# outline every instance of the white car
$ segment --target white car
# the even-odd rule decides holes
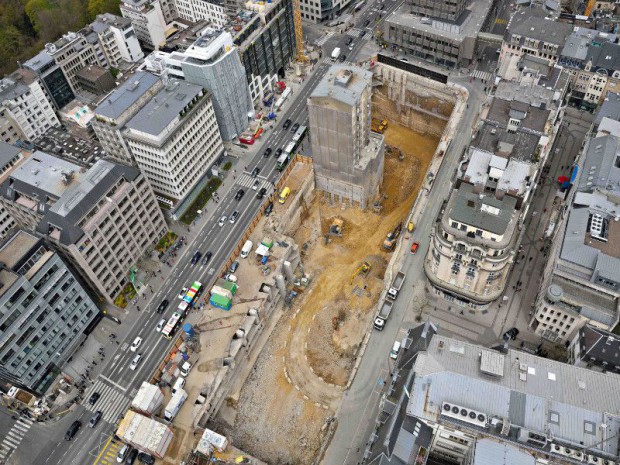
[[[130,369],[133,370],[135,370],[140,362],[141,360],[142,355],[139,352],[133,359],[130,365]]]
[[[166,324],[166,319],[161,319],[157,325],[155,329],[157,333],[160,333]]]
[[[218,223],[219,226],[223,226],[225,223],[227,219],[227,216],[225,215],[221,217]]]
[[[257,190],[260,184],[260,181],[258,180],[256,180],[252,186],[253,191],[254,190]]]
[[[180,369],[180,373],[182,375],[180,376],[187,377],[192,368],[192,364],[188,362],[184,362]]]
[[[136,337],[133,342],[130,348],[131,351],[134,352],[139,348],[143,340],[141,337]]]
[[[179,299],[183,299],[183,298],[186,294],[188,290],[188,288],[187,287],[183,287],[178,296]]]

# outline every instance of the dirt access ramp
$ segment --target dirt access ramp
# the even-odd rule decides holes
[[[302,248],[302,264],[313,280],[308,290],[294,301],[274,330],[260,355],[254,368],[238,395],[230,397],[223,410],[234,410],[234,424],[225,424],[224,416],[219,417],[217,425],[231,435],[232,443],[255,456],[272,464],[286,463],[309,464],[315,460],[324,436],[326,424],[337,408],[351,373],[359,348],[376,308],[379,296],[384,285],[383,276],[391,256],[382,246],[387,233],[406,218],[423,181],[423,176],[432,158],[439,139],[437,135],[424,135],[391,121],[385,135],[387,145],[399,148],[386,155],[383,185],[381,189],[383,212],[379,214],[340,204],[331,204],[319,194],[302,200],[304,204],[301,225],[294,231],[288,231]],[[305,179],[313,174],[308,165],[297,164],[286,181],[292,199]],[[334,217],[344,221],[343,237],[332,237],[326,245],[325,236]],[[277,215],[288,206],[276,204],[272,218],[257,225],[268,235]],[[372,265],[370,273],[350,278],[364,260]]]

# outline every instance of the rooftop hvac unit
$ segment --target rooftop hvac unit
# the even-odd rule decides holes
[[[485,428],[487,425],[487,415],[483,413],[454,404],[444,402],[442,405],[442,409],[441,414],[447,417],[480,427]]]
[[[600,458],[592,455],[588,455],[588,459],[587,463],[593,465],[601,465],[603,462],[604,461]]]

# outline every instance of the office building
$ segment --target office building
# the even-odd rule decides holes
[[[0,141],[0,181],[4,178],[7,172],[21,160],[24,158],[24,154],[21,149],[7,143]],[[0,203],[0,238],[5,238],[8,233],[16,227],[16,222],[10,215],[7,209]]]
[[[0,300],[0,365],[22,385],[39,394],[43,394],[53,382],[65,363],[77,349],[101,317],[100,311],[79,279],[65,261],[40,238],[24,231],[18,231],[0,250],[1,275]]]
[[[76,79],[78,84],[82,90],[95,95],[102,95],[107,93],[113,89],[116,84],[114,78],[109,70],[100,66],[92,65],[88,65],[77,72]]]
[[[568,362],[578,366],[601,371],[606,372],[620,373],[620,337],[613,333],[609,332],[588,324],[586,324],[576,332],[567,349],[568,355]]]
[[[474,58],[477,37],[484,25],[492,5],[491,0],[460,0],[453,2],[445,2],[441,0],[407,0],[400,8],[387,17],[384,23],[384,40],[404,56],[429,61],[437,65],[453,68],[460,66],[469,66]]]
[[[138,112],[163,86],[163,82],[156,76],[147,72],[137,72],[127,80],[105,98],[94,110],[95,116],[92,125],[96,135],[108,157],[116,161],[127,164],[134,164],[131,153],[122,135],[122,131],[126,122]]]
[[[176,202],[182,200],[194,188],[224,149],[210,96],[201,86],[182,81],[172,80],[163,88],[140,110],[125,124],[124,137],[140,170],[145,174],[155,192]]]
[[[357,67],[340,65],[333,65],[313,91],[308,100],[309,125],[314,163],[316,188],[329,194],[338,201],[348,200],[359,203],[361,208],[365,208],[369,201],[376,195],[383,180],[384,154],[384,137],[370,131],[370,106],[372,73]]]
[[[120,4],[120,10],[123,17],[130,20],[136,35],[143,47],[149,50],[157,50],[165,43],[166,31],[166,22],[163,15],[160,3],[156,0],[123,0]]]
[[[346,8],[354,3],[352,0],[338,0],[331,2],[326,2],[318,0],[300,0],[300,5],[302,17],[315,23],[319,23],[335,19],[343,13]]]
[[[505,354],[480,346],[435,334],[437,329],[428,323],[421,327],[410,329],[404,340],[380,406],[373,433],[368,439],[363,463],[375,465],[400,464],[526,465],[586,463],[593,464],[614,464],[618,459],[620,416],[616,407],[616,393],[620,387],[620,378],[510,349]]]
[[[570,341],[576,332],[587,323],[599,329],[610,331],[619,323],[620,284],[620,253],[614,246],[620,239],[620,230],[618,226],[620,171],[616,160],[620,153],[620,133],[591,138],[575,170],[581,172],[571,190],[572,197],[566,199],[570,206],[558,221],[548,261],[542,277],[540,289],[530,326],[539,335],[550,340],[560,342]]]
[[[22,64],[22,68],[35,72],[43,84],[47,94],[53,103],[56,110],[64,107],[75,98],[73,91],[59,65],[57,65],[52,56],[45,51],[41,51],[35,56]]]
[[[205,20],[218,27],[222,27],[226,24],[228,20],[225,8],[222,1],[217,0],[177,0],[175,1],[178,17],[190,22],[194,23]]]
[[[124,63],[134,63],[139,61],[144,58],[139,42],[132,25],[129,19],[113,15],[109,13],[97,15],[97,18],[89,25],[97,34],[108,63],[111,67],[119,68]]]
[[[45,238],[78,270],[85,282],[104,299],[111,303],[128,282],[130,269],[147,250],[151,247],[165,234],[167,227],[150,185],[138,169],[104,160],[99,160],[88,170],[71,162],[37,151],[13,168],[0,185],[0,200],[21,228],[32,231]]]
[[[32,142],[50,128],[60,125],[53,106],[46,93],[38,76],[33,72],[26,69],[20,69],[0,81],[0,140],[9,143],[14,143],[20,140]]]

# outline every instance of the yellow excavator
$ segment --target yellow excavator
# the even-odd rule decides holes
[[[390,232],[387,235],[384,241],[383,245],[384,249],[391,251],[394,249],[397,240],[401,233],[402,227],[402,221]]]
[[[352,284],[356,276],[362,273],[366,276],[368,274],[371,268],[371,264],[368,262],[363,262],[355,271],[352,275],[351,277],[350,284]]]

